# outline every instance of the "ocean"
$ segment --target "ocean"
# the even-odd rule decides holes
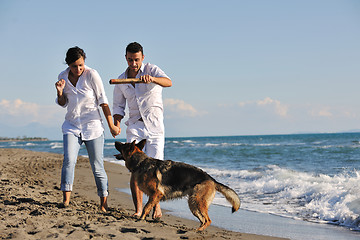
[[[251,214],[260,214],[262,221],[270,216],[269,222],[286,221],[278,224],[298,224],[307,225],[324,230],[325,239],[332,239],[331,236],[336,236],[333,231],[341,232],[337,239],[360,239],[360,133],[337,133],[335,134],[302,134],[280,135],[246,136],[198,137],[166,138],[165,147],[165,159],[184,162],[194,165],[206,171],[218,181],[231,187],[238,193],[242,202],[240,215],[244,215],[252,220]],[[62,153],[62,141],[42,141],[38,142],[0,142],[0,148],[22,148],[35,151]],[[245,219],[231,220],[231,224],[224,224],[226,220],[217,225],[231,230],[299,239],[306,239],[306,233],[292,234],[291,232],[280,234],[275,230],[272,232],[264,227],[254,231],[255,226],[243,228]],[[217,206],[210,210],[216,215],[221,215],[222,209],[230,216],[229,205],[221,194],[216,194],[213,204]],[[113,156],[117,152],[114,147],[115,139],[106,139],[105,144],[105,160],[124,165],[122,161],[116,161]],[[179,202],[175,207],[167,206],[178,215],[192,218],[191,214],[184,202]],[[183,211],[176,213],[181,203],[188,212],[184,215]],[[79,155],[87,155],[86,148],[82,147]],[[211,212],[210,217],[215,221]],[[311,239],[324,239],[320,237]],[[124,141],[123,138],[116,141]],[[253,224],[261,224],[259,221]]]

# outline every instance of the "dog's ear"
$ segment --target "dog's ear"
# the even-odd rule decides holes
[[[143,149],[146,143],[146,139],[144,139],[140,141],[137,145],[137,146],[141,151]]]
[[[124,144],[118,141],[116,141],[115,143],[115,147],[119,152]]]
[[[134,140],[130,145],[130,152],[133,152],[135,148],[136,144],[136,140]]]

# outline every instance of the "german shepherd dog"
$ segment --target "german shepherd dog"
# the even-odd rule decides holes
[[[191,165],[185,163],[168,160],[164,161],[148,157],[142,150],[147,140],[143,140],[136,144],[134,140],[132,143],[127,143],[115,142],[115,147],[121,153],[114,156],[120,160],[125,160],[125,164],[129,171],[134,175],[139,187],[149,198],[144,208],[140,218],[144,220],[156,204],[162,201],[188,196],[188,204],[190,209],[194,216],[198,218],[201,224],[197,231],[202,231],[212,223],[208,214],[208,209],[215,195],[216,191],[222,193],[232,206],[232,212],[238,211],[240,204],[240,199],[234,190],[218,182],[204,171]]]

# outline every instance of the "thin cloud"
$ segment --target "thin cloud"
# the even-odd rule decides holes
[[[18,124],[22,126],[33,122],[37,122],[41,124],[50,125],[59,125],[63,121],[64,117],[64,109],[58,106],[54,102],[54,105],[41,105],[34,103],[24,101],[20,99],[12,100],[14,101],[4,99],[0,101],[0,118],[1,122],[9,124],[14,125]]]
[[[260,106],[264,106],[269,107],[274,109],[276,114],[283,117],[286,117],[288,112],[288,106],[284,104],[283,105],[280,101],[271,99],[270,97],[267,97],[263,100],[257,101],[257,105]]]
[[[327,106],[326,108],[318,110],[312,110],[310,111],[310,115],[314,117],[331,117],[333,116],[333,112],[332,114]]]
[[[164,99],[165,113],[165,114],[167,118],[179,117],[194,117],[199,116],[204,114],[204,112],[200,112],[193,107],[192,105],[187,103],[182,100],[178,99],[174,99],[168,98],[169,99]]]
[[[331,106],[324,104],[325,105],[317,104],[296,104],[292,105],[283,103],[278,100],[273,99],[269,97],[267,97],[261,100],[238,102],[236,106],[241,109],[249,113],[257,114],[264,113],[270,113],[274,115],[289,119],[301,119],[305,121],[320,119],[327,119],[331,120],[340,119],[348,119],[348,120],[360,118],[360,113],[357,106],[331,105]]]
[[[18,99],[11,101],[4,99],[0,102],[0,108],[3,116],[3,114],[14,116],[34,115],[38,114],[38,105],[34,103],[28,103],[21,101],[23,100]]]
[[[273,113],[274,113],[279,116],[283,117],[287,117],[288,115],[288,105],[282,103],[278,100],[271,99],[270,97],[267,97],[262,100],[255,101],[239,102],[238,105],[240,107],[250,106],[258,108],[264,109]]]

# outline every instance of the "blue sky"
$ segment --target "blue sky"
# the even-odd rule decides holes
[[[280,134],[311,132],[335,132],[360,129],[360,2],[356,0],[315,0],[289,1],[285,0],[221,1],[101,1],[1,0],[0,5],[0,67],[0,77],[2,85],[0,89],[0,137],[35,136],[61,139],[61,125],[64,119],[65,111],[54,103],[56,92],[54,85],[59,73],[67,67],[64,63],[65,54],[68,48],[78,46],[84,49],[87,55],[86,64],[99,72],[103,80],[108,97],[112,103],[113,86],[108,84],[108,79],[115,78],[125,70],[126,66],[124,49],[129,42],[138,41],[144,46],[145,62],[151,62],[162,68],[173,79],[173,86],[163,90],[166,137]],[[119,138],[125,138],[125,126],[123,126]],[[111,137],[106,126],[106,137]]]

